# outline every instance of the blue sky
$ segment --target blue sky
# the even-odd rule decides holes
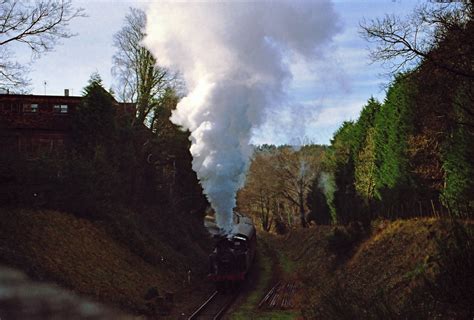
[[[333,133],[343,121],[357,118],[362,107],[371,96],[383,100],[385,94],[384,87],[390,80],[385,74],[389,71],[376,64],[370,64],[366,43],[358,34],[359,23],[363,18],[370,19],[381,17],[385,14],[398,14],[403,16],[410,13],[419,1],[395,0],[347,1],[333,1],[335,10],[340,17],[341,31],[327,49],[325,57],[308,65],[302,62],[292,66],[293,80],[287,91],[289,98],[288,106],[278,110],[271,110],[263,127],[255,131],[253,142],[278,144],[287,143],[296,143],[303,140],[318,143],[328,143]],[[75,5],[84,8],[88,17],[72,21],[69,28],[78,35],[72,38],[63,40],[61,45],[57,46],[55,51],[43,56],[32,65],[33,69],[29,76],[32,81],[31,93],[37,94],[62,95],[65,88],[69,88],[73,95],[81,95],[82,89],[93,72],[98,72],[102,77],[106,88],[112,87],[112,74],[113,36],[121,27],[129,7],[146,7],[147,3],[143,1],[114,1],[110,0],[94,1],[75,1]],[[18,59],[24,61],[29,60],[29,52],[18,51]]]

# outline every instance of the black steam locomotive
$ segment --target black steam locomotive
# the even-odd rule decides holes
[[[231,233],[226,235],[218,234],[214,235],[215,245],[215,250],[209,255],[210,263],[210,270],[208,278],[215,283],[218,290],[223,291],[234,288],[240,284],[246,277],[254,260],[256,249],[256,233],[255,228],[251,219],[235,212],[234,221],[234,226]]]

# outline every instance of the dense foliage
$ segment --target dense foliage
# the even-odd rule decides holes
[[[466,1],[453,10],[451,5],[435,10],[424,8],[420,9],[427,18],[445,17],[436,21],[433,45],[413,70],[395,75],[387,91],[385,100],[381,103],[370,98],[356,122],[345,122],[335,134],[324,160],[328,172],[336,181],[333,198],[326,199],[330,207],[334,205],[338,222],[347,223],[351,221],[368,222],[377,217],[392,218],[431,215],[451,215],[455,217],[472,217],[474,198],[473,174],[474,170],[474,79],[468,75],[474,70],[473,61],[474,44],[471,37],[473,29],[471,1]],[[374,25],[370,31],[384,32],[384,37],[388,35],[384,25]]]

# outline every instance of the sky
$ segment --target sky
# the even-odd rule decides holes
[[[359,36],[359,24],[361,20],[382,17],[386,14],[395,14],[404,16],[410,13],[419,2],[414,0],[376,0],[370,1],[352,0],[337,0],[332,2],[338,17],[339,31],[325,49],[323,56],[308,63],[300,61],[293,61],[291,67],[293,78],[287,89],[290,103],[277,109],[269,109],[263,126],[253,132],[252,142],[256,144],[286,144],[313,143],[328,144],[334,132],[344,120],[356,120],[361,109],[371,96],[383,101],[386,87],[390,80],[387,69],[377,63],[371,63],[369,58],[368,43]],[[74,20],[70,24],[70,28],[77,36],[65,40],[52,51],[33,62],[31,74],[31,94],[63,95],[66,88],[74,95],[80,95],[92,73],[96,72],[100,74],[107,89],[113,86],[111,70],[114,51],[113,36],[123,26],[124,18],[130,7],[147,8],[149,2],[141,1],[81,0],[73,2],[75,6],[84,8],[88,17]],[[28,51],[18,51],[17,56],[20,61],[27,61],[30,57]]]

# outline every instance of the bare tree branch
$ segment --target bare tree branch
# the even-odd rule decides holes
[[[15,43],[28,48],[33,54],[33,58],[37,58],[42,54],[51,50],[58,44],[60,39],[69,38],[75,35],[69,31],[68,27],[70,21],[76,18],[85,16],[83,8],[73,8],[71,0],[47,0],[37,1],[15,0],[5,0],[0,2],[0,86],[7,88],[16,88],[27,85],[29,81],[25,76],[26,72],[28,68],[14,61],[15,55],[12,48]]]
[[[468,24],[472,23],[473,11],[472,1],[465,0],[460,3],[425,4],[418,7],[412,15],[402,19],[393,15],[387,15],[383,18],[368,21],[364,20],[360,23],[362,37],[371,43],[375,44],[370,53],[371,59],[387,65],[395,72],[403,71],[417,65],[422,60],[428,60],[438,67],[459,76],[474,80],[474,71],[472,65],[472,58],[469,53],[459,50],[459,52],[436,52],[442,42],[446,40],[448,34],[454,34],[467,40],[472,37],[472,29]],[[471,65],[462,62],[471,59]]]

